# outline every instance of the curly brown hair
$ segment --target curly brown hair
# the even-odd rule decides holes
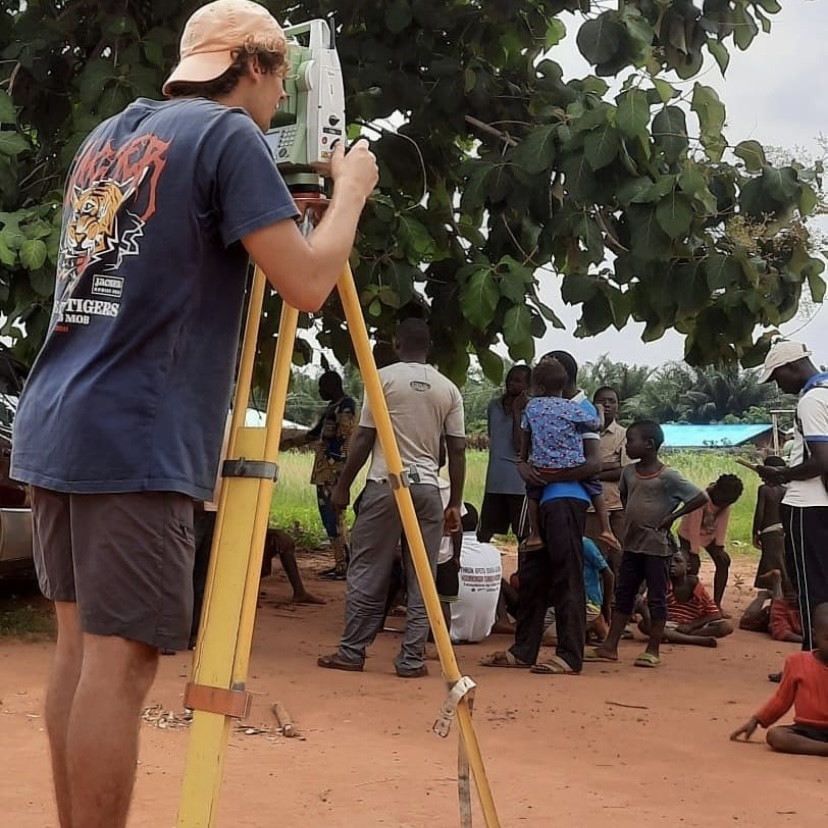
[[[267,74],[285,73],[288,66],[285,53],[268,51],[264,49],[241,47],[232,51],[233,62],[229,68],[217,78],[204,82],[177,81],[171,84],[166,92],[170,98],[187,97],[203,97],[209,99],[215,99],[228,94],[234,90],[243,76],[247,73],[252,59],[260,72]]]

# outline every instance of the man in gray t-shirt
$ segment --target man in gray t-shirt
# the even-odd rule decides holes
[[[525,365],[514,365],[507,374],[504,394],[492,400],[487,408],[488,461],[484,496],[481,509],[481,517],[477,535],[480,542],[489,542],[494,534],[506,534],[510,529],[518,537],[520,520],[525,493],[525,485],[518,471],[516,462],[519,445],[520,402],[525,397],[532,369]]]
[[[465,473],[465,429],[462,397],[456,386],[426,362],[431,345],[428,327],[423,320],[409,319],[400,324],[395,342],[399,361],[379,371],[385,397],[433,576],[442,537],[460,529],[460,510]],[[318,667],[350,671],[362,671],[366,650],[382,627],[393,562],[403,530],[388,469],[367,398],[363,406],[359,428],[351,443],[345,466],[331,495],[332,506],[341,510],[348,505],[352,482],[371,454],[371,463],[351,537],[351,558],[347,571],[345,626],[337,653],[318,657]],[[399,655],[394,663],[398,677],[413,678],[428,674],[423,659],[429,624],[422,595],[409,551],[403,543],[403,563],[407,592],[406,630]],[[449,504],[444,510],[438,485],[440,444],[443,435],[446,443],[450,484]]]

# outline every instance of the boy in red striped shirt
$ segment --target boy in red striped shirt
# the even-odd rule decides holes
[[[813,617],[814,626],[813,633],[814,650],[798,652],[789,656],[786,660],[780,685],[775,694],[747,723],[732,733],[730,739],[736,742],[742,735],[747,742],[758,726],[768,729],[766,740],[771,748],[780,752],[805,755],[828,756],[828,603],[822,603],[814,610]],[[770,727],[789,711],[791,706],[795,707],[794,725]]]
[[[689,565],[683,550],[677,549],[670,562],[670,580],[666,596],[668,618],[662,641],[670,643],[713,647],[717,647],[717,640],[733,633],[733,627],[723,616],[720,610],[696,576],[689,574]],[[649,612],[645,601],[641,601],[639,608],[643,618],[638,627],[646,635],[650,634]]]

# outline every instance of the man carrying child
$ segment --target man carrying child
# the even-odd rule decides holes
[[[589,496],[581,482],[599,472],[601,463],[597,433],[584,434],[584,427],[590,419],[580,406],[560,397],[567,377],[564,367],[556,360],[544,360],[533,370],[533,385],[544,394],[534,412],[527,409],[525,423],[531,435],[533,455],[552,466],[537,469],[526,460],[519,464],[521,475],[531,487],[541,487],[533,527],[539,527],[542,539],[540,548],[534,544],[525,549],[520,565],[520,580],[514,645],[508,650],[493,653],[482,660],[483,666],[532,668],[538,673],[577,673],[581,671],[586,630],[586,600],[583,573],[583,536]],[[555,610],[557,633],[556,655],[548,663],[535,665],[542,641],[546,609],[551,604]]]

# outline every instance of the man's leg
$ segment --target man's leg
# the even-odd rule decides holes
[[[142,706],[156,673],[158,658],[157,648],[118,637],[83,634],[83,662],[71,709],[66,748],[73,828],[121,828],[125,826],[136,772],[139,730]]]
[[[66,746],[71,710],[80,674],[83,654],[83,644],[76,604],[65,602],[55,602],[58,634],[47,691],[45,707],[45,720],[51,754],[53,777],[60,828],[72,828],[69,776],[69,766],[67,761]]]
[[[401,523],[390,484],[369,482],[366,487],[352,534],[352,556],[347,575],[345,625],[338,652],[340,658],[352,664],[363,664],[365,657],[365,650],[373,641],[383,622],[390,573],[397,544],[401,534]]]
[[[807,637],[812,640],[814,613],[819,604],[828,602],[828,527],[828,507],[808,507],[797,511],[802,512],[801,547],[801,563],[803,571],[808,613],[801,615],[803,638]],[[814,647],[812,642],[809,648]]]
[[[571,667],[574,672],[580,672],[582,668],[586,633],[586,598],[583,571],[583,537],[587,503],[573,499],[556,499],[543,504],[541,517],[550,563],[550,601],[555,610],[557,637],[556,654]]]
[[[807,579],[805,563],[805,509],[783,505],[782,510],[783,523],[785,527],[785,545],[786,549],[785,566],[788,573],[796,587],[799,608],[802,625],[803,637],[802,647],[803,651],[811,651],[813,647],[812,637],[810,596],[807,587]]]
[[[516,611],[515,640],[510,651],[517,660],[525,664],[535,664],[541,645],[544,629],[544,620],[548,604],[551,562],[546,548],[526,553],[520,565],[520,576]]]
[[[406,627],[400,652],[395,662],[398,673],[421,669],[429,630],[429,622],[419,582],[417,578],[408,544],[404,544],[402,559],[406,582],[407,600]],[[440,493],[438,487],[422,484],[413,484],[410,489],[429,563],[431,575],[435,577],[437,565],[437,557],[443,536],[444,514]]]

